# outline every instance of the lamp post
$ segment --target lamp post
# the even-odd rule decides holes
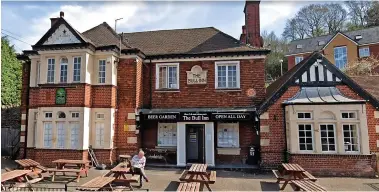
[[[282,67],[283,59],[281,59],[279,60],[280,64],[281,72],[281,77],[283,74],[283,68]]]
[[[115,20],[115,27],[114,29],[117,33],[116,29],[117,23],[117,21],[122,19],[124,18],[120,18],[116,19]]]

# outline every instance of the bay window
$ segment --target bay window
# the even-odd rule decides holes
[[[240,71],[239,62],[237,61],[233,61],[227,62],[221,61],[223,62],[216,62],[215,65],[215,88],[218,89],[227,89],[240,88]]]
[[[354,124],[344,124],[343,127],[344,146],[346,152],[359,152],[358,134],[357,126]]]
[[[79,123],[75,122],[74,123],[70,123],[70,132],[71,136],[70,134],[71,145],[71,149],[77,149],[79,144]]]
[[[52,146],[52,122],[44,122],[43,126],[44,130],[44,147],[47,148],[51,148]]]
[[[156,78],[157,76],[156,83],[156,89],[179,89],[179,65],[178,63],[175,63],[171,64],[157,64],[156,67]]]
[[[336,151],[335,130],[334,125],[334,124],[322,124],[320,125],[321,137],[321,147],[323,152],[332,152]]]
[[[65,131],[64,122],[57,122],[57,148],[65,148]]]
[[[81,65],[81,57],[74,57],[73,62],[73,81],[76,82],[80,82]]]
[[[99,72],[98,75],[98,83],[105,83],[106,69],[106,60],[99,60],[98,71]]]
[[[47,83],[54,83],[55,71],[55,59],[53,58],[49,58],[47,61],[47,68],[48,66],[47,73]]]
[[[96,146],[99,147],[103,147],[104,145],[104,138],[105,124],[102,122],[97,122],[96,124],[95,122],[96,134]]]
[[[177,124],[175,123],[158,123],[158,146],[177,146]]]
[[[313,132],[312,125],[310,124],[300,124],[298,125],[299,143],[299,147],[300,151],[313,151]]]
[[[63,83],[67,83],[67,74],[68,64],[68,60],[67,58],[63,58],[61,59],[60,68],[60,82]]]

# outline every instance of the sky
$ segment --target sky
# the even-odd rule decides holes
[[[60,2],[34,2],[26,1],[4,2],[3,0],[1,8],[1,20],[2,36],[7,35],[18,53],[24,50],[31,50],[31,45],[33,45],[47,32],[51,25],[50,18],[59,17],[59,12],[63,11],[65,15],[64,17],[78,32],[83,32],[104,22],[106,22],[113,27],[117,18],[124,18],[117,22],[117,32],[130,32],[147,31],[167,29],[174,29],[208,27],[212,26],[238,39],[241,33],[241,28],[244,23],[244,15],[243,10],[245,1],[232,1],[228,2],[222,1],[208,1],[204,2],[184,1],[177,2],[173,1],[157,1],[99,2],[76,2],[72,1]],[[260,13],[261,33],[265,30],[270,32],[274,31],[277,35],[281,35],[285,26],[286,20],[294,16],[299,9],[310,2],[297,2],[293,1],[283,2],[271,2],[263,0],[260,5]]]

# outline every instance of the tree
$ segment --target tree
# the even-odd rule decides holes
[[[379,2],[376,1],[372,3],[372,5],[368,11],[367,25],[368,27],[375,26],[379,26]]]
[[[305,25],[306,30],[307,28],[306,33],[308,37],[314,37],[319,36],[325,34],[325,28],[324,30],[325,22],[325,16],[328,10],[324,5],[316,4],[311,4],[300,9],[300,10],[295,17],[298,20],[299,24]]]
[[[17,60],[15,51],[13,46],[10,45],[9,41],[6,37],[2,37],[1,40],[1,97],[2,107],[12,107],[19,106],[21,102],[21,89],[22,71],[22,67],[21,63]]]
[[[326,10],[325,18],[324,16],[326,26],[328,31],[328,34],[334,34],[338,32],[343,30],[345,21],[346,21],[347,15],[347,11],[343,8],[341,4],[333,3],[332,4],[328,4],[324,5],[327,11]]]
[[[268,80],[272,80],[277,78],[281,76],[281,67],[280,60],[283,60],[282,64],[283,70],[282,68],[283,72],[287,71],[287,60],[285,56],[284,57],[284,53],[288,51],[288,45],[287,41],[283,38],[281,38],[277,37],[275,33],[273,31],[269,33],[265,30],[261,35],[264,41],[264,47],[268,48],[272,51],[270,53],[266,58],[265,63],[266,79]]]
[[[370,1],[346,1],[345,4],[346,5],[348,9],[348,13],[350,20],[350,28],[361,29],[366,27],[367,26],[368,12],[371,6],[372,6],[372,2]]]

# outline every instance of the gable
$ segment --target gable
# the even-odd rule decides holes
[[[337,84],[341,82],[341,79],[337,77],[334,73],[330,72],[332,71],[322,64],[317,61],[313,64],[300,75],[300,77],[296,78],[295,83],[301,85],[309,85],[313,84],[324,85],[329,84],[327,85],[333,84]]]
[[[43,44],[44,45],[49,45],[62,44],[66,44],[81,43],[81,42],[64,24],[60,24],[58,28],[56,28],[54,32],[48,38]]]

